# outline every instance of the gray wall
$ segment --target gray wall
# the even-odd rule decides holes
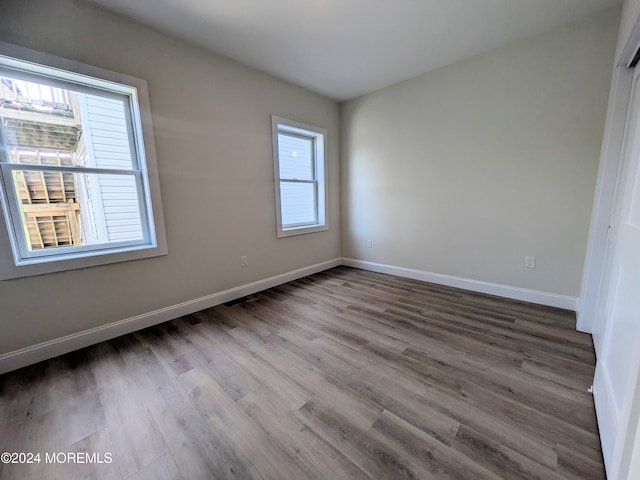
[[[618,40],[618,49],[617,54],[621,53],[620,51],[624,46],[631,35],[634,26],[637,18],[640,16],[640,0],[624,0],[620,24]]]
[[[578,296],[621,9],[614,8],[550,33],[512,44],[351,101],[342,107],[342,256],[363,260],[571,296]],[[537,269],[530,270],[524,268],[525,255],[537,256]],[[373,240],[373,249],[365,248],[368,239]]]
[[[149,86],[169,251],[169,256],[4,282],[0,282],[0,354],[228,289],[340,256],[339,209],[339,106],[333,101],[97,9],[87,3],[68,0],[4,0],[0,20],[0,40],[146,79]],[[328,129],[329,232],[277,239],[270,120],[271,113]],[[241,269],[239,256],[248,255],[249,266]]]

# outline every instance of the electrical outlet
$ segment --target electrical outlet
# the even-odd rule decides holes
[[[366,241],[367,248],[372,248],[372,240],[367,240],[367,243]]]
[[[525,268],[534,269],[536,265],[536,257],[534,256],[526,256],[525,259]]]
[[[246,256],[241,256],[241,266],[243,267],[248,266],[248,257]]]

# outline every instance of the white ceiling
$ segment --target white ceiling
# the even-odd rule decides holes
[[[349,99],[419,75],[507,43],[541,33],[616,4],[621,0],[88,0],[94,3],[258,69],[320,93],[336,100]]]

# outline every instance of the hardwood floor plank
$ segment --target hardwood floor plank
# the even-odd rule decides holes
[[[473,338],[486,344],[519,354],[530,351],[540,351],[552,353],[560,357],[569,359],[589,365],[595,365],[592,352],[578,346],[568,345],[563,342],[558,341],[554,343],[542,340],[538,341],[528,336],[510,330],[480,325],[475,322],[467,320],[460,316],[437,314],[415,314],[399,308],[391,307],[385,311],[401,317],[410,318],[417,324],[425,322],[432,326],[458,335],[462,334]]]
[[[294,378],[315,396],[319,396],[331,398],[340,399],[343,408],[348,410],[352,419],[356,419],[361,425],[370,426],[380,412],[378,406],[361,398],[355,398],[347,391],[341,390],[339,386],[329,381],[315,370],[309,367],[308,362],[274,343],[265,343],[257,337],[252,335],[250,331],[243,331],[239,326],[230,333],[247,348],[261,356],[265,361],[270,363],[284,373]]]
[[[555,448],[558,455],[558,472],[565,478],[573,480],[580,480],[584,479],[597,480],[606,480],[606,474],[603,463],[577,453],[574,449],[560,445]]]
[[[533,435],[528,432],[528,428],[523,429],[520,425],[514,424],[494,409],[486,409],[484,405],[477,405],[468,402],[456,395],[452,395],[450,391],[443,390],[432,384],[426,384],[421,381],[390,367],[376,365],[376,368],[369,368],[360,372],[360,377],[365,383],[373,385],[382,384],[386,380],[397,394],[403,397],[407,395],[414,395],[422,398],[432,411],[436,411],[441,415],[471,426],[481,432],[485,432],[502,443],[540,463],[554,468],[557,464],[557,457],[553,446]]]
[[[142,401],[137,391],[127,379],[117,382],[113,382],[98,390],[109,430],[114,446],[114,453],[119,465],[123,477],[127,478],[168,452],[168,448],[158,428],[147,409],[147,402]]]
[[[298,410],[298,415],[315,431],[333,445],[355,464],[373,478],[414,479],[425,478],[422,471],[410,466],[401,458],[395,455],[385,444],[369,433],[369,429],[355,424],[349,416],[342,412],[339,405],[332,406],[328,403],[315,399],[310,401]]]
[[[433,408],[425,409],[424,396],[416,395],[411,392],[398,389],[395,383],[383,377],[378,377],[375,382],[370,382],[365,369],[356,376],[353,376],[348,383],[348,387],[361,396],[380,405],[381,409],[391,412],[395,415],[408,421],[421,430],[443,444],[450,445],[452,440],[455,435],[460,424],[459,421],[446,414],[443,410]]]
[[[40,453],[43,457],[46,452],[55,452],[60,451],[58,415],[56,411],[51,411],[38,416],[23,418],[1,426],[0,445],[0,452],[25,452]],[[5,464],[0,462],[0,478],[15,479],[40,478],[45,468],[37,464]]]
[[[560,358],[553,355],[547,354],[540,352],[532,352],[525,354],[522,364],[522,369],[527,372],[557,384],[569,386],[582,392],[586,392],[593,382],[594,372],[593,366],[584,364],[567,359]]]
[[[563,477],[552,469],[538,463],[501,444],[473,429],[465,425],[460,425],[452,448],[457,451],[500,476],[515,480],[559,480]]]
[[[199,478],[233,479],[260,478],[251,461],[239,457],[223,434],[212,427],[206,416],[171,385],[167,387],[160,387],[150,405],[149,410],[165,441],[184,479]]]
[[[106,421],[100,399],[97,391],[91,391],[73,398],[68,404],[59,408],[56,412],[58,416],[58,436],[61,449],[67,447],[106,427]]]
[[[410,423],[389,412],[385,411],[372,427],[374,431],[378,432],[396,449],[404,452],[417,463],[427,470],[427,475],[421,478],[448,479],[458,479],[462,480],[469,479],[498,480],[501,476],[490,471],[475,463],[467,457],[458,455],[451,448],[436,441]]]
[[[371,318],[386,323],[389,327],[394,328],[394,335],[401,336],[404,341],[414,345],[435,340],[444,348],[448,346],[477,354],[489,360],[502,364],[517,366],[521,365],[524,347],[516,345],[508,349],[502,348],[493,341],[487,343],[474,335],[470,335],[461,330],[450,327],[444,328],[440,325],[426,318],[410,317],[402,313],[393,313],[387,310],[383,313],[376,314],[361,308],[359,311]]]
[[[215,381],[199,370],[195,369],[182,375],[179,380],[189,393],[189,399],[203,415],[207,417],[214,429],[224,435],[237,454],[245,458],[251,458],[251,462],[259,474],[259,478],[272,479],[293,478],[302,480],[310,477],[300,464],[292,462],[292,458],[287,456],[280,444],[269,441],[269,435],[247,416],[240,406],[229,397]]]
[[[167,453],[143,468],[134,475],[128,478],[131,480],[185,480],[178,468],[171,454]]]
[[[279,396],[280,400],[290,409],[297,409],[312,397],[312,393],[292,378],[261,358],[257,353],[247,349],[237,342],[235,338],[216,325],[207,326],[194,328],[194,342],[200,341],[208,343],[209,347],[222,351],[230,357],[242,370],[250,375],[261,384],[266,384]]]
[[[565,330],[575,331],[575,315],[569,311],[547,306],[537,305],[532,309],[531,304],[527,302],[468,291],[446,286],[417,281],[364,270],[352,269],[344,269],[344,275],[349,278],[360,277],[374,279],[376,283],[391,283],[395,285],[402,285],[409,290],[423,296],[435,295],[453,304],[463,306],[473,305],[486,307],[490,313],[497,311],[504,313],[509,312],[519,316],[525,315],[529,318],[545,319],[550,321],[552,325]]]
[[[245,412],[267,432],[278,437],[288,455],[305,464],[306,470],[312,472],[315,478],[336,478],[363,479],[370,478],[353,463],[333,446],[310,429],[289,410],[283,407],[277,398],[269,388],[264,387],[259,390],[247,396],[240,402]]]
[[[0,464],[0,478],[10,480],[87,478],[104,479],[358,479],[497,479],[580,480],[605,478],[592,397],[586,390],[593,380],[595,357],[590,337],[575,331],[575,313],[348,267],[338,267],[0,376],[0,451],[112,453],[113,461],[107,465]]]
[[[323,335],[313,340],[312,343],[313,347],[322,351],[331,356],[336,358],[349,365],[354,369],[358,370],[366,365],[366,360],[359,354],[360,350],[354,349]]]
[[[434,359],[430,351],[418,351],[408,348],[401,354],[416,361],[401,360],[408,368],[452,388],[475,390],[479,387],[490,391],[522,405],[526,405],[553,418],[562,423],[567,422],[573,425],[577,424],[590,433],[597,435],[597,426],[593,414],[593,400],[587,392],[579,392],[544,382],[537,377],[512,367],[482,364],[477,357],[472,356],[458,361],[456,357],[445,359],[439,356]]]

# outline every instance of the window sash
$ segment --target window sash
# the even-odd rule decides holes
[[[39,74],[19,68],[10,67],[0,64],[0,76],[45,84],[49,86],[102,97],[122,101],[129,145],[131,155],[132,169],[141,169],[140,156],[142,137],[138,127],[139,123],[139,114],[137,106],[137,97],[135,87],[122,85],[112,82],[87,77],[87,83],[81,83],[75,79],[71,80],[65,80],[48,73]],[[0,147],[4,147],[0,153],[0,163],[5,162],[10,163],[10,159],[5,150],[8,146],[4,144],[4,137],[3,128],[0,128]],[[0,56],[0,62],[9,61],[13,59]],[[71,75],[67,72],[60,71],[60,74]]]
[[[302,227],[309,226],[317,225],[319,220],[318,203],[318,182],[315,180],[280,179],[280,184],[284,183],[299,184],[311,184],[313,187],[312,196],[313,194],[312,202],[313,200],[313,220],[308,222],[286,223],[282,222],[283,229],[290,229]],[[281,203],[280,207],[282,216],[282,194],[281,197]]]
[[[0,54],[0,75],[11,77],[21,80],[39,83],[46,83],[51,86],[85,93],[94,94],[98,93],[103,97],[118,98],[129,96],[135,91],[136,87],[119,83],[113,81],[63,70],[53,67],[32,63],[25,67],[25,61]]]
[[[301,179],[289,177],[283,177],[281,174],[280,179],[282,180],[297,181],[295,180],[304,181],[316,181],[317,177],[316,154],[316,138],[308,135],[300,134],[284,130],[278,130],[278,135],[287,136],[293,138],[298,138],[310,142],[310,166],[311,174],[309,179]],[[279,171],[282,172],[282,161],[279,155],[278,161],[280,165]]]
[[[135,170],[92,168],[67,166],[19,164],[0,163],[0,171],[5,194],[7,200],[12,233],[16,243],[19,255],[15,262],[22,263],[32,259],[47,260],[52,261],[58,259],[62,260],[68,258],[70,254],[86,254],[92,252],[96,254],[103,254],[107,252],[121,250],[126,247],[146,246],[151,242],[150,219],[150,214],[147,210],[148,199],[146,197],[142,172]],[[60,172],[67,172],[79,174],[93,173],[134,177],[135,181],[142,233],[142,239],[84,245],[64,246],[39,250],[30,250],[24,229],[19,197],[13,181],[13,171]]]

